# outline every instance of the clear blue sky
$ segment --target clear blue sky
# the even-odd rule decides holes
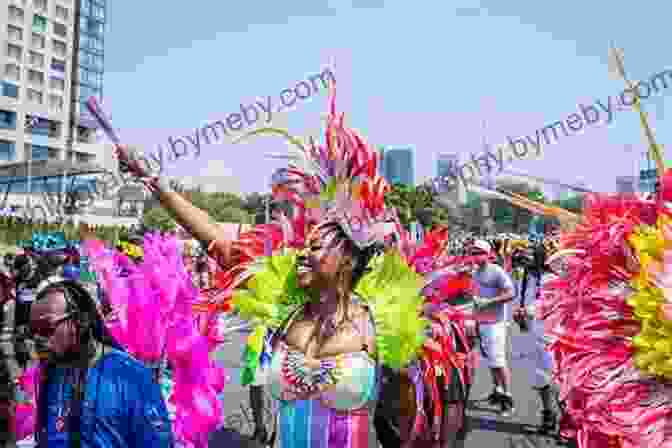
[[[426,2],[292,0],[283,2],[200,0],[190,2],[110,0],[105,53],[105,106],[125,139],[151,149],[171,136],[188,133],[210,120],[222,119],[259,96],[277,96],[281,90],[333,63],[338,85],[338,106],[348,121],[374,145],[416,145],[416,177],[418,181],[434,174],[436,153],[480,151],[483,119],[488,120],[487,139],[492,143],[504,142],[508,136],[530,133],[575,111],[577,102],[591,103],[619,93],[624,85],[608,75],[607,52],[611,40],[625,50],[626,68],[632,78],[643,79],[672,65],[672,57],[664,49],[672,4],[659,0],[640,7],[630,2],[567,0],[561,2],[509,0]],[[623,144],[631,143],[645,149],[635,112],[619,112],[611,125],[593,126],[550,147],[542,160],[516,163],[512,168],[573,183],[581,181],[600,191],[614,190],[614,175],[632,175],[635,154],[623,152]],[[267,190],[268,177],[279,162],[264,159],[264,153],[285,151],[283,141],[267,136],[244,145],[220,144],[203,147],[200,160],[184,160],[168,169],[169,176],[220,176],[220,186],[246,192]],[[327,94],[320,94],[288,113],[279,123],[298,135],[316,130],[327,107]],[[664,114],[664,102],[669,109],[672,84],[666,95],[644,102],[662,144],[672,135],[665,125],[672,117],[672,108]]]

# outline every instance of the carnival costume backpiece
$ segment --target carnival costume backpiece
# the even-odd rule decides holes
[[[235,243],[238,258],[234,266],[217,278],[221,292],[195,307],[209,314],[207,332],[216,345],[220,334],[228,330],[226,316],[235,313],[255,324],[255,330],[248,340],[245,373],[248,381],[252,380],[260,362],[269,362],[269,387],[279,406],[280,443],[282,447],[330,447],[355,448],[368,446],[369,407],[376,397],[378,386],[378,368],[383,364],[395,369],[403,368],[419,356],[429,322],[421,316],[423,278],[409,266],[398,250],[374,251],[385,241],[386,223],[395,220],[395,214],[384,206],[384,195],[390,188],[377,171],[377,154],[358,134],[343,125],[343,114],[337,114],[333,95],[324,145],[311,141],[308,146],[278,129],[254,131],[285,135],[299,150],[295,155],[300,160],[274,175],[274,196],[291,201],[301,212],[296,220],[284,219],[244,234]],[[319,359],[319,367],[306,365],[303,353],[294,350],[281,340],[293,320],[300,318],[309,302],[308,294],[297,284],[297,260],[310,227],[316,232],[331,228],[345,235],[358,254],[370,254],[368,266],[358,266],[362,274],[350,295],[351,299],[369,310],[368,317],[355,324],[361,333],[375,337],[376,347],[375,354],[366,350]],[[131,169],[137,168],[137,156],[120,147],[119,156]],[[159,179],[147,179],[148,186],[154,190],[161,188]],[[275,337],[271,345],[266,336],[270,331]],[[106,122],[93,103],[91,108]],[[106,123],[108,134],[112,136],[111,127]],[[217,249],[217,242],[213,242],[211,249]]]
[[[411,250],[407,257],[411,265],[426,278],[423,290],[426,299],[425,314],[431,323],[429,335],[433,343],[425,345],[422,356],[410,366],[409,375],[413,388],[401,395],[413,394],[407,405],[414,406],[403,414],[413,417],[410,439],[423,446],[432,441],[442,440],[453,437],[463,441],[467,431],[465,415],[468,396],[477,362],[468,329],[473,327],[473,314],[461,306],[467,305],[475,286],[465,267],[475,260],[470,257],[449,256],[447,249],[449,234],[447,230],[439,228],[427,234],[422,245]]]

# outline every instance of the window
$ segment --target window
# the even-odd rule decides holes
[[[48,160],[49,156],[49,148],[44,146],[34,145],[32,145],[32,147],[31,156],[32,160]]]
[[[48,123],[48,136],[52,138],[60,138],[61,136],[61,123],[56,121],[49,120]]]
[[[67,52],[67,47],[66,43],[57,40],[53,40],[52,45],[53,43],[53,49],[54,53],[60,56],[65,56]]]
[[[9,20],[14,23],[21,24],[23,24],[24,20],[24,10],[14,5],[10,5],[9,8]]]
[[[12,44],[8,44],[7,47],[6,55],[8,58],[20,63],[21,63],[22,59],[22,47]]]
[[[66,60],[61,60],[56,58],[52,58],[51,63],[51,70],[63,73],[65,73],[66,64]]]
[[[20,74],[21,74],[21,70],[19,66],[15,64],[6,64],[5,67],[5,76],[9,79],[16,81],[18,81],[21,79]]]
[[[10,111],[0,110],[0,129],[16,129],[16,112]]]
[[[57,85],[64,85],[66,75],[65,73],[66,65],[66,61],[60,60],[52,57],[52,61],[50,66],[49,75],[52,80],[55,80]],[[58,89],[63,91],[64,87]]]
[[[38,35],[40,34],[33,33],[31,39],[31,45],[33,48],[40,49],[44,49],[45,47],[45,40],[44,36]]]
[[[8,25],[8,35],[11,40],[18,41],[22,41],[23,39],[23,29],[12,25]]]
[[[39,32],[46,33],[47,29],[47,19],[44,17],[36,14],[33,18],[33,25],[32,27],[33,31]]]
[[[79,73],[80,76],[79,81],[81,84],[85,84],[93,88],[98,89],[102,89],[102,74],[80,68]]]
[[[97,19],[103,21],[105,20],[105,7],[94,3],[94,4],[91,5],[91,15]]]
[[[7,161],[13,161],[15,158],[15,143],[10,141],[0,140],[0,160]]]
[[[33,8],[42,12],[46,12],[47,10],[47,0],[33,0]]]
[[[67,8],[60,5],[56,5],[55,8],[55,16],[59,19],[64,21],[67,22],[69,18],[69,11]]]
[[[36,90],[28,88],[27,91],[27,97],[29,101],[38,104],[43,104],[43,94],[40,92]]]
[[[44,66],[44,55],[41,54],[34,51],[30,51],[29,54],[29,64],[36,67],[41,68],[45,67]]]
[[[103,56],[86,51],[80,51],[80,59],[79,61],[80,65],[97,71],[103,71]]]
[[[36,85],[41,86],[44,84],[44,73],[36,70],[28,69],[28,79],[29,83]]]
[[[62,111],[64,103],[62,97],[58,95],[50,94],[49,97],[49,107],[53,110],[58,111]]]
[[[98,21],[88,17],[82,16],[80,19],[80,29],[82,33],[88,34],[92,36],[102,37],[104,33],[104,26],[103,22]]]
[[[49,120],[47,120],[38,116],[27,114],[26,117],[26,123],[25,128],[27,133],[34,135],[49,136]]]
[[[100,95],[99,91],[96,89],[84,85],[80,85],[79,91],[80,93],[80,97],[85,100],[86,100],[90,97],[94,96],[95,97],[99,97]]]
[[[54,23],[52,24],[54,33],[55,34],[62,37],[66,37],[67,35],[67,27],[64,25],[60,23]]]
[[[17,85],[10,83],[6,81],[2,81],[2,92],[3,96],[9,97],[13,98],[18,99],[19,95],[19,89]]]
[[[65,81],[62,79],[51,77],[50,78],[49,83],[49,87],[54,90],[64,91],[65,87]]]

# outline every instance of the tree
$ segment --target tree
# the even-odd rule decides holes
[[[235,194],[222,192],[208,193],[196,190],[193,190],[182,193],[184,197],[197,207],[208,213],[212,221],[217,222],[240,223],[250,223],[250,218],[247,212],[243,208],[243,200]],[[149,228],[164,231],[169,231],[175,229],[176,223],[168,213],[161,207],[155,207],[144,212],[143,219],[143,224]]]
[[[435,226],[440,224],[445,225],[450,221],[450,213],[445,206],[439,204],[430,188],[421,185],[416,187],[402,184],[396,184],[391,186],[391,191],[385,195],[385,202],[388,207],[392,207],[396,209],[401,223],[405,227],[409,229],[411,222],[418,221],[426,229],[430,229]]]
[[[151,230],[157,230],[162,232],[173,231],[176,227],[176,222],[163,207],[154,207],[144,212],[143,217],[143,225]]]
[[[575,195],[565,199],[561,199],[553,202],[553,204],[560,207],[572,212],[577,213],[581,213],[583,208],[583,195]]]

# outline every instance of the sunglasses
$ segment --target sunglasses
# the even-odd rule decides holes
[[[72,318],[73,313],[67,313],[62,317],[52,322],[45,319],[41,319],[30,323],[30,331],[32,335],[47,339],[51,338],[62,323]]]

